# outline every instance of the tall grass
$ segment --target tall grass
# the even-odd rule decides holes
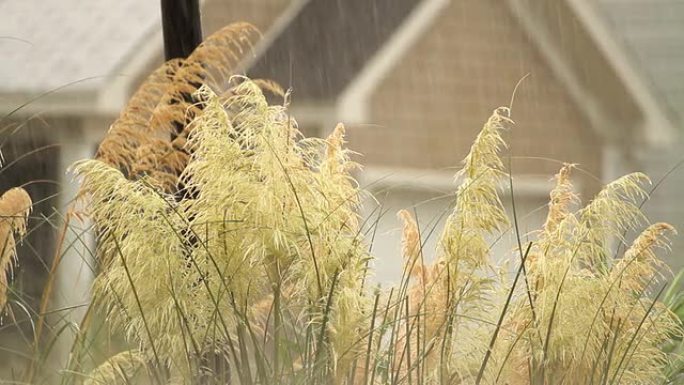
[[[429,232],[422,231],[408,210],[397,213],[403,224],[402,256],[377,256],[404,260],[401,282],[387,290],[372,286],[368,239],[373,230],[373,219],[358,216],[363,191],[352,177],[357,167],[345,145],[345,128],[339,124],[326,139],[304,138],[288,111],[289,95],[270,82],[229,75],[236,51],[248,49],[251,28],[238,24],[209,39],[185,62],[167,63],[146,82],[110,130],[95,159],[79,161],[72,169],[81,179],[81,197],[98,233],[98,274],[94,284],[93,302],[81,325],[66,368],[59,373],[62,384],[521,384],[660,384],[669,382],[667,367],[672,358],[660,347],[683,332],[680,322],[660,299],[669,272],[655,252],[667,248],[667,236],[675,232],[668,223],[649,224],[639,209],[648,177],[633,173],[608,184],[592,201],[582,207],[571,183],[573,165],[565,165],[556,176],[544,225],[523,244],[516,217],[508,218],[499,195],[499,185],[509,178],[499,154],[505,143],[501,134],[513,124],[511,108],[497,107],[474,142],[458,174],[453,207],[438,238],[435,262],[428,264],[422,254]],[[488,241],[512,227],[518,238],[515,273],[494,264]],[[127,346],[103,360],[92,351],[105,334],[121,334]],[[617,258],[611,252],[611,242],[629,243],[622,235],[630,231],[641,232]],[[33,364],[25,377],[27,383],[41,382]],[[268,104],[265,91],[282,98],[282,104]]]

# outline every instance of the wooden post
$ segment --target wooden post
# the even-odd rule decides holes
[[[162,25],[163,31],[165,58],[168,60],[176,58],[185,58],[199,45],[202,40],[201,21],[199,7],[199,0],[161,0]]]
[[[187,58],[202,41],[201,21],[199,7],[199,0],[161,0],[161,5],[162,23],[165,57],[166,61],[177,58]],[[182,133],[185,126],[188,122],[178,121],[174,123],[175,131],[170,133],[170,140],[173,141],[176,137]],[[179,201],[191,195],[191,192],[185,188],[184,184],[179,179],[178,189],[176,197]],[[193,102],[191,95],[183,93],[182,96],[189,102]],[[201,85],[197,84],[194,86],[198,87]]]

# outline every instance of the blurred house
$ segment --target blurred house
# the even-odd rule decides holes
[[[251,76],[272,79],[293,90],[293,110],[302,130],[311,135],[326,135],[338,120],[346,123],[351,148],[364,155],[358,160],[366,166],[357,178],[374,194],[388,213],[379,218],[375,244],[382,281],[399,272],[399,224],[393,214],[400,208],[415,208],[425,233],[439,223],[453,196],[453,175],[479,129],[495,107],[509,105],[516,82],[529,73],[516,92],[512,115],[516,123],[506,135],[513,178],[513,190],[522,233],[532,230],[543,219],[551,177],[563,162],[580,163],[574,181],[585,202],[603,183],[627,171],[642,170],[659,179],[678,159],[684,89],[684,5],[678,0],[419,0],[206,0],[203,4],[204,27],[208,33],[234,21],[252,21],[264,34],[263,40],[245,60],[244,71]],[[24,0],[0,2],[0,37],[0,47],[3,57],[0,74],[0,108],[5,114],[23,106],[4,120],[18,123],[40,119],[40,140],[60,144],[59,154],[49,158],[48,178],[69,181],[62,171],[75,160],[89,156],[137,84],[163,60],[158,2],[129,0],[88,2]],[[676,200],[684,189],[684,172],[673,172],[646,207],[660,220],[667,220],[684,229],[684,211]],[[78,254],[64,260],[59,294],[70,304],[84,302],[91,272]],[[64,184],[61,207],[73,196],[74,185]],[[377,216],[378,210],[368,201],[364,213]],[[511,191],[503,193],[503,199],[510,207]]]
[[[283,31],[269,39],[249,68],[252,77],[269,77],[293,89],[294,114],[306,131],[326,135],[338,120],[346,123],[351,148],[361,153],[365,170],[359,174],[360,182],[374,192],[387,214],[379,218],[375,241],[381,280],[399,276],[399,224],[393,213],[402,208],[415,208],[426,238],[443,216],[454,195],[453,175],[473,139],[494,108],[509,105],[515,84],[528,73],[516,93],[512,116],[516,124],[506,135],[521,236],[538,227],[544,217],[550,178],[564,162],[579,163],[574,179],[585,203],[607,181],[630,171],[642,170],[659,179],[677,160],[682,123],[677,106],[684,106],[684,7],[681,1],[491,0],[376,0],[314,0],[307,3]],[[658,219],[684,225],[684,212],[676,202],[684,187],[684,172],[674,172],[645,207]],[[514,245],[512,232],[496,247],[502,251]],[[511,207],[511,192],[503,193],[504,204]],[[438,232],[431,235],[427,247],[432,248]],[[376,213],[374,205],[368,204],[364,213]]]

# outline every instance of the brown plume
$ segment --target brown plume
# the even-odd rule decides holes
[[[0,309],[3,308],[7,301],[7,290],[8,286],[7,273],[12,267],[12,262],[16,257],[16,246],[17,240],[22,238],[26,233],[27,219],[32,207],[32,202],[30,197],[24,189],[16,187],[5,192],[0,198],[0,240],[2,247],[0,254]]]
[[[164,187],[165,191],[172,192],[177,188],[178,177],[184,169],[188,159],[184,146],[191,126],[188,124],[200,109],[197,90],[202,86],[208,87],[218,94],[228,88],[228,83],[237,66],[251,49],[259,33],[254,27],[246,23],[234,23],[220,30],[201,43],[188,58],[172,60],[164,64],[145,80],[113,125],[98,149],[97,158],[121,170],[129,179],[134,180],[147,176],[152,184]]]

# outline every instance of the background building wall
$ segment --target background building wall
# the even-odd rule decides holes
[[[495,0],[453,2],[421,40],[385,79],[371,98],[369,125],[354,127],[350,134],[352,148],[364,154],[364,163],[400,167],[439,169],[458,166],[476,135],[495,107],[509,104],[514,85],[528,72],[531,76],[524,81],[517,93],[512,115],[516,123],[505,135],[513,161],[513,174],[552,175],[559,167],[559,162],[576,162],[597,178],[601,179],[602,139],[588,122],[540,56],[534,45],[524,34],[503,3]],[[595,180],[578,175],[587,193],[594,191],[598,185]],[[545,157],[558,161],[519,159],[524,156]]]

